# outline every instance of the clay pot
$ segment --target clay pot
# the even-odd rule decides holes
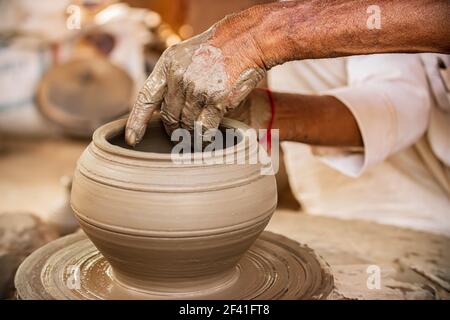
[[[105,125],[95,131],[92,142],[79,159],[73,182],[71,205],[84,231],[111,265],[114,279],[123,285],[136,290],[163,292],[186,292],[216,290],[232,283],[239,273],[235,265],[264,229],[275,209],[277,198],[275,176],[260,175],[261,164],[215,164],[211,161],[195,164],[179,164],[173,162],[170,155],[173,145],[163,129],[159,119],[152,120],[142,141],[135,150],[125,145],[123,134],[126,120],[122,119]],[[220,128],[239,128],[240,141],[233,147],[223,149],[224,156],[245,148],[248,155],[258,150],[249,146],[242,130],[247,128],[239,122],[225,119]]]

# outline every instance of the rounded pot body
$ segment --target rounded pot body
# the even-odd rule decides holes
[[[136,289],[164,291],[202,290],[212,285],[224,285],[236,276],[235,265],[264,229],[276,207],[276,185],[274,176],[260,174],[261,164],[233,163],[226,164],[212,156],[207,161],[175,163],[168,151],[160,152],[131,150],[122,143],[114,143],[123,133],[126,120],[122,119],[102,126],[94,134],[92,142],[80,157],[74,176],[71,199],[71,205],[84,231],[112,266],[114,278],[122,284]],[[246,157],[255,152],[242,134],[242,139],[233,147],[223,149],[222,157],[245,150]],[[161,139],[169,140],[162,131],[160,120],[151,120],[146,137],[160,135]],[[233,120],[224,120],[222,127],[244,130],[245,126]]]

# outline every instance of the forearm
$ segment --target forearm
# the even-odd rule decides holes
[[[450,52],[450,5],[448,0],[380,0],[375,3],[380,9],[381,29],[368,29],[367,22],[370,15],[367,11],[368,7],[374,4],[371,0],[350,1],[346,0],[308,0],[299,1],[278,2],[256,6],[235,15],[227,17],[216,26],[212,43],[219,43],[231,36],[235,38],[245,38],[247,50],[256,52],[252,56],[257,56],[261,61],[261,66],[267,69],[287,61],[305,59],[343,56],[359,54],[398,52]]]
[[[297,94],[278,93],[274,92],[273,95],[276,109],[273,127],[280,130],[280,140],[301,142],[307,144],[327,146],[362,146],[363,144],[360,132],[355,119],[347,107],[340,101],[332,96],[301,95]]]

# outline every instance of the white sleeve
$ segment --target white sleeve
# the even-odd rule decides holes
[[[426,75],[418,55],[410,54],[379,54],[375,55],[349,57],[347,60],[348,86],[334,89],[321,93],[334,96],[346,105],[352,113],[356,120],[360,130],[364,144],[363,153],[345,153],[319,156],[322,161],[349,176],[358,176],[372,166],[382,161],[392,154],[412,144],[423,134],[427,127],[431,103],[427,84]]]

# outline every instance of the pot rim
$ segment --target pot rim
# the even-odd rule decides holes
[[[171,153],[165,153],[147,152],[127,149],[119,146],[114,145],[108,141],[108,139],[124,130],[128,118],[122,118],[108,123],[95,130],[92,141],[95,146],[102,150],[112,154],[121,156],[147,160],[172,160]],[[221,155],[222,156],[229,154],[235,153],[240,150],[247,148],[247,143],[248,139],[245,133],[250,127],[239,121],[227,118],[224,118],[220,124],[227,129],[235,129],[239,131],[242,136],[242,140],[235,145],[224,149]],[[208,154],[202,154],[203,159],[217,157],[210,153]],[[193,159],[195,153],[189,153]]]

